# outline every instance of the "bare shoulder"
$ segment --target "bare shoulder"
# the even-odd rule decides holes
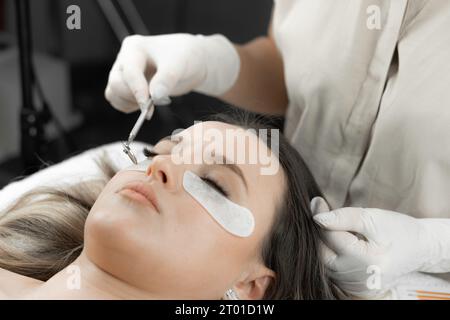
[[[42,283],[41,281],[31,278],[9,271],[5,269],[0,268],[0,300],[19,298],[22,294],[31,289]]]
[[[8,291],[8,287],[10,287],[11,283],[11,272],[7,270],[0,268],[0,300],[3,300],[11,298],[7,293]]]
[[[6,293],[4,293],[1,287],[2,286],[0,283],[0,300],[6,300],[10,298],[7,294],[6,296]]]

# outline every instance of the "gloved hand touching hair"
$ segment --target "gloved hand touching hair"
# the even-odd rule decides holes
[[[329,269],[330,275],[343,290],[350,294],[360,298],[376,298],[381,296],[394,285],[396,280],[405,274],[415,271],[441,273],[450,272],[450,219],[416,218],[403,214],[387,210],[349,207],[326,212],[326,202],[321,198],[314,198],[311,202],[311,208],[316,222],[325,229],[325,237],[326,243],[322,249],[324,261]]]

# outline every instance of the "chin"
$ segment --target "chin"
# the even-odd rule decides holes
[[[104,208],[91,210],[86,221],[84,233],[85,233],[85,245],[91,244],[95,244],[100,247],[114,249],[119,251],[124,250],[120,247],[125,246],[133,241],[133,230],[135,230],[143,223],[128,213],[123,212],[122,208],[116,206],[113,208]]]
[[[135,264],[136,258],[143,252],[138,243],[135,243],[136,239],[133,233],[134,224],[114,218],[112,219],[106,219],[100,211],[96,214],[86,220],[85,231],[84,249],[89,260],[101,269],[113,275],[118,277],[132,267],[128,264]]]

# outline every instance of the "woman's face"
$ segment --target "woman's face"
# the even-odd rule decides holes
[[[155,145],[154,151],[158,153],[149,164],[147,172],[128,170],[119,171],[106,186],[98,198],[87,219],[85,233],[85,251],[90,260],[102,269],[132,285],[167,299],[219,299],[227,289],[238,287],[249,294],[245,298],[259,298],[265,289],[253,291],[255,285],[263,287],[274,274],[263,265],[260,256],[262,241],[272,225],[276,208],[281,200],[284,181],[282,169],[272,175],[261,175],[260,171],[262,164],[245,162],[233,165],[196,163],[192,164],[175,162],[171,156],[172,147],[182,148],[184,154],[195,153],[191,146],[194,129],[200,129],[204,132],[213,129],[222,133],[224,146],[233,141],[226,141],[226,132],[232,130],[239,136],[244,131],[235,126],[219,122],[202,122],[191,127],[178,134],[183,138],[178,142],[163,140]],[[214,219],[211,215],[183,186],[184,174],[188,170],[200,177],[212,180],[228,193],[228,199],[237,204],[250,210],[254,218],[255,225],[250,237],[239,237],[229,232]],[[245,153],[255,152],[257,146],[270,155],[272,161],[278,161],[277,156],[271,153],[263,142],[255,135],[251,134],[245,145]],[[141,193],[130,190],[129,185],[137,186],[153,200],[149,202]],[[226,153],[228,149],[223,147],[223,156],[230,158]]]

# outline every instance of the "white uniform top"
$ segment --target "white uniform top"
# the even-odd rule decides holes
[[[302,155],[332,207],[352,206],[373,207],[392,210],[418,217],[450,217],[450,0],[369,0],[347,1],[321,0],[275,0],[273,27],[275,40],[284,60],[285,78],[290,102],[286,118],[285,133]],[[377,29],[376,21],[378,8],[381,29]]]

